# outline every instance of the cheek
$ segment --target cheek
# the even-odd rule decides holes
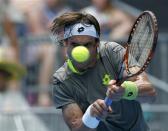
[[[97,55],[97,51],[96,48],[92,48],[88,51],[90,51],[91,58],[92,57]]]
[[[89,50],[90,52],[90,58],[88,62],[89,63],[95,62],[95,61],[97,58],[97,52],[94,48],[93,50]]]
[[[68,54],[70,57],[73,47],[72,46],[67,46],[65,51],[67,55]]]

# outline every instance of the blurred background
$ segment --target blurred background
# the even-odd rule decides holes
[[[145,10],[149,10],[153,11],[158,19],[159,27],[159,33],[158,44],[154,58],[147,71],[151,81],[154,85],[158,93],[158,96],[156,102],[152,104],[143,104],[142,106],[145,118],[149,125],[152,131],[167,131],[168,115],[168,58],[168,16],[166,12],[168,12],[168,1],[164,0],[150,0],[146,1],[138,0],[85,0],[81,1],[77,0],[0,0],[0,131],[38,131],[36,130],[44,131],[69,131],[63,120],[62,115],[60,110],[56,110],[52,101],[52,89],[51,85],[52,79],[52,74],[63,64],[66,55],[61,51],[62,47],[58,46],[50,37],[50,32],[49,28],[51,25],[53,19],[66,12],[73,11],[78,11],[90,13],[96,17],[100,23],[102,35],[101,36],[102,40],[115,41],[123,45],[127,41],[129,32],[134,21],[141,12]]]

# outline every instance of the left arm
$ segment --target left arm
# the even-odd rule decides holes
[[[142,103],[144,102],[151,103],[155,100],[156,96],[156,91],[150,82],[148,78],[146,73],[144,72],[140,74],[140,75],[132,77],[126,81],[131,81],[135,83],[137,86],[138,90],[138,94],[135,100],[136,100]],[[118,100],[122,98],[124,94],[125,90],[126,89],[121,86],[117,86],[116,83],[116,81],[115,80],[111,80],[109,84],[107,93],[109,97],[114,100]]]
[[[136,99],[137,101],[142,102],[146,102],[150,103],[154,101],[156,96],[156,92],[154,88],[150,82],[148,78],[146,73],[144,72],[139,75],[132,77],[126,80],[127,81],[131,81],[135,83],[138,89],[138,93]],[[111,64],[113,61],[117,66],[113,66],[117,68],[114,68],[114,70],[120,74],[121,73],[122,78],[124,78],[128,75],[126,71],[120,72],[120,66],[117,65],[119,65],[121,64],[125,53],[125,48],[115,43],[109,43],[108,46],[107,50],[109,53],[109,59],[111,60]],[[116,85],[116,81],[115,80],[111,80],[109,83],[107,94],[107,96],[111,97],[112,100],[117,100],[122,99],[125,92],[125,88]],[[136,71],[134,72],[136,73],[139,67],[135,66],[134,66],[131,68],[128,69],[132,72]]]
[[[154,102],[154,101],[156,98],[156,91],[155,89],[149,80],[147,74],[144,72],[142,72],[142,73],[136,76],[129,78],[128,81],[132,81],[133,82],[137,85],[138,89],[138,95],[136,99],[138,101],[142,103],[142,102],[146,102],[150,103]],[[136,71],[138,67],[134,67],[129,69],[133,72],[134,70]],[[124,70],[123,75],[123,76],[127,75],[127,74]]]
[[[146,73],[144,72],[140,74],[141,75],[136,76],[136,78],[134,82],[135,82],[138,87],[138,96],[136,100],[138,100],[140,102],[146,102],[150,103],[154,101],[156,98],[156,91],[155,89],[149,80]]]

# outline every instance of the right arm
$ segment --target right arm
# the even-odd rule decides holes
[[[82,119],[83,117],[88,111],[84,112],[86,113],[84,115],[82,111],[80,108],[76,103],[71,103],[73,104],[70,104],[63,106],[62,110],[64,119],[66,123],[70,129],[72,131],[96,131],[96,128],[90,128],[88,127],[84,124]],[[104,115],[105,115],[105,112],[103,111],[107,110],[107,108],[104,102],[104,100],[101,100],[100,99],[96,100],[90,107],[90,110],[89,110],[91,117],[99,117],[99,118]],[[109,111],[111,111],[111,108],[109,108]]]
[[[72,103],[74,104],[69,104],[64,106],[62,110],[64,119],[69,128],[73,131],[93,131],[95,130],[87,127],[86,127],[82,121],[83,112],[82,111],[76,103]]]
[[[98,99],[89,106],[85,112],[82,112],[81,108],[80,107],[75,101],[72,95],[73,95],[73,89],[69,90],[67,90],[71,88],[66,88],[66,85],[62,83],[55,77],[54,76],[53,84],[54,85],[53,92],[53,99],[57,108],[61,108],[62,110],[63,117],[66,124],[67,124],[71,131],[95,131],[99,123],[99,121],[95,118],[100,118],[100,119],[105,116],[106,116],[107,112],[108,111],[112,111],[111,107],[107,107],[104,100]],[[58,74],[53,75],[55,76],[56,75]]]

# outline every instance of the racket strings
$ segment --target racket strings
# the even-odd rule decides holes
[[[151,50],[153,43],[154,32],[152,27],[153,25],[152,21],[151,23],[151,18],[147,16],[143,16],[139,22],[137,22],[136,28],[135,28],[133,33],[132,34],[132,38],[129,49],[129,54],[128,67],[132,68],[132,67],[136,65],[137,66],[141,68],[145,63]],[[137,72],[140,70],[135,71]],[[134,70],[133,72],[135,72]]]

